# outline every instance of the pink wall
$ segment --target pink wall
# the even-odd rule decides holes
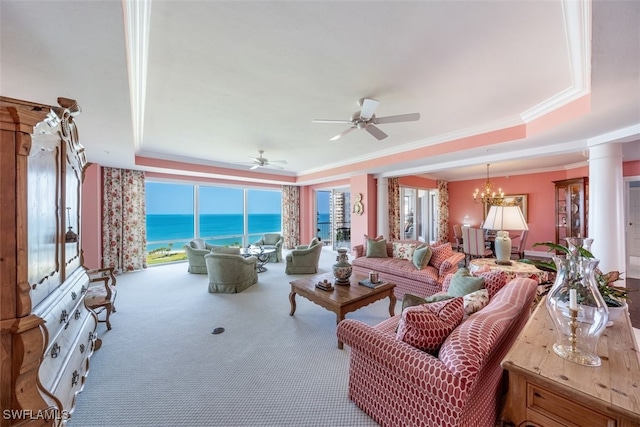
[[[623,163],[623,176],[625,177],[636,176],[640,176],[640,161],[630,161],[632,162],[627,162]]]
[[[435,180],[425,178],[416,176],[405,176],[399,178],[399,185],[404,187],[408,187],[424,189],[437,189],[437,184]]]
[[[81,242],[84,260],[84,266],[91,269],[102,267],[101,262],[102,258],[101,243],[101,214],[102,210],[101,201],[101,167],[96,164],[92,164],[86,169],[82,189]]]
[[[588,167],[581,167],[576,169],[506,177],[490,177],[491,181],[496,188],[501,187],[506,194],[527,194],[528,198],[527,221],[530,230],[525,250],[532,250],[531,245],[537,242],[555,241],[555,227],[553,219],[555,215],[555,188],[554,181],[580,177],[588,175]],[[462,224],[465,215],[469,215],[472,227],[479,227],[483,220],[483,205],[474,203],[472,195],[476,188],[482,189],[487,178],[473,180],[452,182],[448,183],[449,195],[450,230],[449,234],[453,240],[453,224]],[[541,248],[532,249],[546,252],[546,248]]]
[[[315,223],[316,216],[315,197],[315,193],[311,187],[300,187],[300,227],[299,231],[300,235],[300,244],[308,244],[312,238],[316,236]]]
[[[362,236],[366,235],[375,236],[377,231],[377,181],[370,175],[358,175],[351,178],[351,204],[350,209],[353,213],[354,204],[358,193],[362,195],[362,201],[364,208],[364,213],[361,215],[351,214],[351,228],[352,244],[358,244],[361,240]]]

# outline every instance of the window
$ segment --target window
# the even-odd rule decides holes
[[[243,245],[244,225],[244,200],[243,189],[239,188],[233,188],[206,186],[198,186],[199,190],[199,222],[200,230],[196,235],[206,240],[209,244],[222,245],[230,245],[239,246]]]
[[[147,182],[145,191],[146,197],[146,210],[147,252],[166,255],[175,250],[182,250],[182,246],[194,237],[194,193],[192,185]]]
[[[192,238],[204,238],[209,244],[231,246],[245,246],[257,240],[265,233],[281,233],[281,191],[201,185],[166,183],[146,181],[147,242],[148,264],[186,259],[183,248]]]

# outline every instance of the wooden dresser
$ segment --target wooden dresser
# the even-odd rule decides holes
[[[0,97],[0,228],[2,237],[0,251],[0,426],[29,425],[63,425],[73,410],[76,394],[83,388],[89,365],[89,359],[96,344],[96,315],[85,307],[84,300],[89,278],[83,266],[79,231],[80,227],[81,185],[86,164],[84,149],[79,142],[74,117],[81,111],[73,99],[58,98],[59,106],[50,106]]]
[[[602,359],[601,367],[588,367],[565,360],[554,353],[553,346],[556,340],[556,332],[543,300],[536,309],[514,344],[502,362],[502,366],[508,371],[509,387],[503,418],[504,425],[553,427],[560,426],[583,427],[595,426],[610,427],[623,427],[640,426],[640,358],[635,346],[635,339],[628,316],[622,316],[603,332],[598,342],[598,354]]]

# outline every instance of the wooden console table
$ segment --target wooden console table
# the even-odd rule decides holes
[[[640,425],[640,358],[628,315],[615,320],[613,325],[605,330],[598,341],[598,354],[602,359],[601,367],[588,367],[565,360],[554,353],[553,346],[556,340],[555,328],[543,300],[536,309],[514,344],[502,362],[502,366],[508,371],[509,387],[506,403],[502,418],[504,425],[519,425],[554,427],[558,426],[585,427],[591,426],[628,427]]]

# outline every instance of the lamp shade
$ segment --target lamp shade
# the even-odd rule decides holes
[[[483,225],[483,229],[494,230],[528,230],[528,227],[521,210],[519,206],[491,206]]]

